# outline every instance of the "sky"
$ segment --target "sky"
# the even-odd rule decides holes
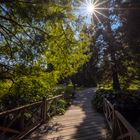
[[[93,24],[94,24],[94,20],[93,18],[92,20],[93,14],[95,19],[96,17],[96,20],[100,21],[99,17],[96,15],[100,15],[100,17],[109,18],[107,17],[106,16],[101,9],[103,8],[103,4],[107,2],[106,0],[101,1],[103,2],[98,3],[94,3],[94,0],[84,0],[84,2],[82,2],[80,7],[78,8],[77,9],[76,15],[78,16],[80,15],[85,17],[84,22],[88,25],[86,26]],[[113,20],[115,21],[113,22],[112,23],[112,30],[117,30],[121,25],[121,23],[118,17],[116,16],[112,17],[108,17]],[[91,7],[93,6],[94,8]]]
[[[92,24],[91,19],[91,14],[89,14],[85,6],[81,5],[80,7],[76,8],[75,12],[76,16],[83,16],[85,18],[84,21],[85,23],[89,25],[90,24]]]

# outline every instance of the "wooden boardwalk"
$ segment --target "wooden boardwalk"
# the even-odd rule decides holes
[[[64,115],[54,117],[49,123],[49,128],[47,123],[43,125],[33,133],[31,134],[30,138],[25,139],[32,140],[109,140],[109,134],[106,125],[104,117],[100,114],[95,111],[92,107],[91,102],[92,97],[95,89],[91,88],[89,89],[88,89],[80,91],[77,92],[76,98],[73,103],[69,108]]]

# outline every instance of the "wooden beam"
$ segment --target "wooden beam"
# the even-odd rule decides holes
[[[4,133],[7,132],[18,134],[21,132],[18,131],[10,128],[2,127],[0,125],[0,130],[4,132]]]

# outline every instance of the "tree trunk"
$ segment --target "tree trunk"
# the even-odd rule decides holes
[[[111,65],[112,77],[113,85],[112,85],[114,90],[116,91],[120,91],[121,90],[120,85],[118,73],[117,63],[116,56],[115,57],[116,52],[115,47],[117,47],[117,44],[115,39],[112,34],[110,38],[108,38],[108,39],[110,46],[110,51],[111,61]]]
[[[121,89],[119,79],[118,73],[117,62],[116,55],[116,51],[118,44],[113,34],[113,32],[111,28],[111,22],[109,18],[104,20],[103,21],[102,23],[104,27],[103,31],[104,37],[104,38],[108,44],[109,46],[109,48],[108,49],[111,61],[111,70],[113,85],[112,85],[114,90],[116,91],[120,91]],[[109,8],[107,9],[109,10],[103,10],[102,13],[103,11],[108,18],[110,16],[109,9]],[[110,7],[110,3],[107,3],[104,5],[105,7]],[[96,24],[98,24],[98,21],[96,20],[93,22]],[[95,20],[96,18],[93,14],[94,18]],[[100,18],[100,15],[96,15],[99,16]]]
[[[115,63],[113,66],[112,64],[112,75],[113,85],[113,89],[116,91],[120,91],[121,90],[120,85],[118,74],[117,68]]]
[[[110,26],[109,24],[107,31],[107,40],[110,47],[109,49],[110,51],[111,65],[112,77],[113,85],[112,85],[114,90],[116,91],[120,91],[121,89],[119,80],[118,71],[117,65],[116,54],[117,43],[115,39],[111,30],[111,24]],[[110,22],[108,23],[110,24]]]

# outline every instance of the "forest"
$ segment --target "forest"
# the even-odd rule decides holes
[[[93,105],[98,111],[102,112],[103,102],[103,98],[106,97],[119,108],[119,104],[123,105],[121,112],[132,124],[136,124],[136,128],[140,131],[140,106],[140,25],[140,4],[139,0],[96,0],[92,1],[80,0],[1,0],[0,3],[0,112],[31,103],[52,97],[63,93],[68,98],[72,98],[74,95],[76,90],[93,87],[97,87],[96,95],[92,102]],[[71,100],[69,100],[60,103],[65,104],[70,104]],[[130,115],[132,112],[136,114],[136,118]],[[139,125],[132,120],[138,119]],[[94,7],[89,7],[94,3]]]

